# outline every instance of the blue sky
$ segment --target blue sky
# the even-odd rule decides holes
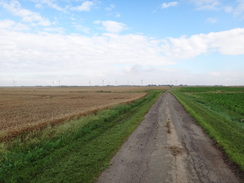
[[[1,0],[0,5],[0,86],[47,85],[71,85],[134,84],[151,84],[225,85],[244,85],[244,0],[178,0],[172,1],[156,0],[152,1],[148,0],[121,1],[110,0]]]

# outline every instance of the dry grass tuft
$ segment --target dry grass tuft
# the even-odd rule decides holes
[[[166,129],[167,133],[169,133],[170,135],[171,131],[171,126],[170,119],[168,119],[166,123],[166,125],[167,131]]]

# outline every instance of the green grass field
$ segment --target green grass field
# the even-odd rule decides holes
[[[19,183],[36,182],[44,183],[66,182],[68,183],[83,182],[87,183],[94,182],[99,175],[109,164],[110,160],[127,138],[135,129],[143,119],[145,114],[161,94],[163,90],[152,90],[144,97],[132,103],[119,105],[109,109],[98,112],[96,115],[92,115],[68,122],[58,126],[50,127],[41,131],[36,131],[21,135],[11,141],[0,143],[0,183]]]
[[[183,87],[176,89],[172,92],[185,108],[196,120],[196,121],[223,149],[230,159],[234,162],[244,171],[244,87]]]

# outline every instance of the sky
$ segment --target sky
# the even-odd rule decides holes
[[[146,85],[150,84],[163,85],[167,84],[180,85],[244,85],[244,0],[121,0],[14,0],[0,0],[0,86],[31,86],[48,85],[52,86],[67,85]]]

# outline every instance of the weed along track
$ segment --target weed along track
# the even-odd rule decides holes
[[[194,121],[171,93],[165,92],[152,107],[147,114],[145,118],[134,132],[123,145],[116,155],[112,158],[110,167],[102,173],[97,182],[100,183],[106,183],[110,182],[117,183],[197,183],[237,183],[242,181],[240,179],[224,161],[222,152],[215,148],[213,141],[210,139]]]

